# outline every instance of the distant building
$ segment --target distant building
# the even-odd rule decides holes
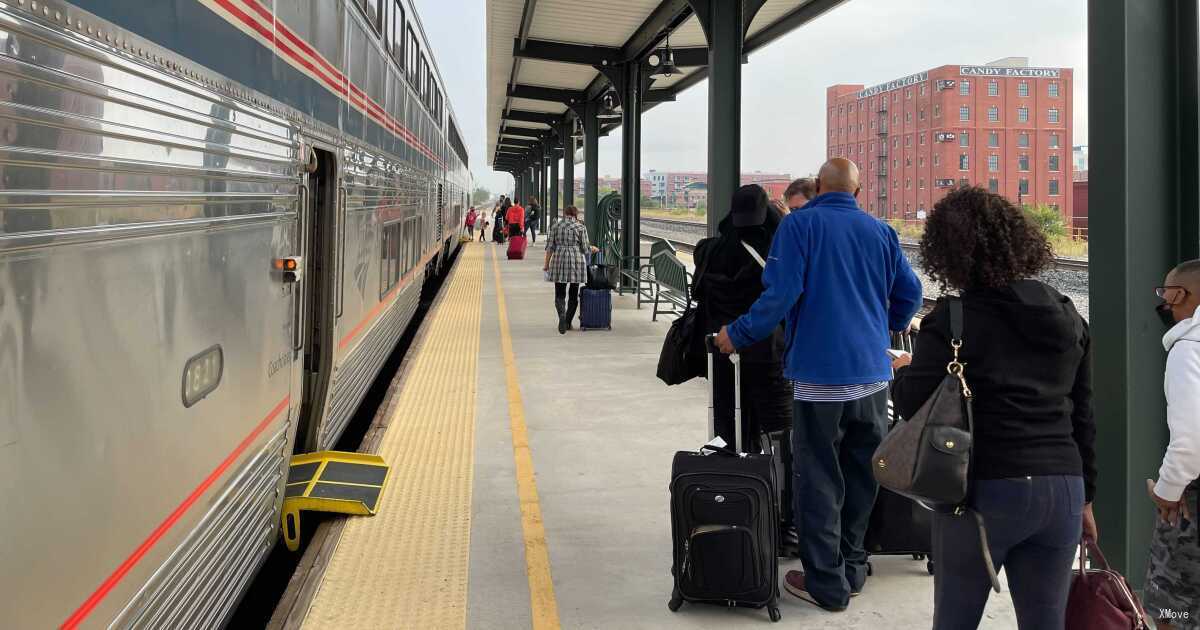
[[[1073,166],[1075,171],[1088,171],[1088,157],[1089,153],[1088,149],[1088,145],[1079,145],[1073,147]]]
[[[695,208],[698,200],[707,200],[707,172],[669,171],[660,171],[652,170],[640,177],[640,187],[642,196],[659,201],[664,207],[687,208]],[[765,173],[757,171],[750,173],[741,173],[740,185],[757,183],[765,187],[772,198],[780,196],[792,179],[788,173]],[[603,192],[610,190],[621,191],[621,177],[602,176],[597,178],[598,190]],[[576,200],[581,200],[584,193],[583,178],[575,178],[574,183]],[[696,183],[704,186],[695,187]]]
[[[1088,182],[1086,178],[1072,182],[1073,210],[1072,220],[1070,224],[1073,229],[1083,237],[1087,238],[1088,220]]]
[[[857,84],[827,87],[827,156],[848,158],[857,163],[862,173],[862,191],[858,201],[869,212],[881,217],[914,219],[922,216],[951,189],[962,184],[979,185],[1023,204],[1045,204],[1058,208],[1069,224],[1072,216],[1072,156],[1066,152],[1071,145],[1073,72],[1070,68],[1029,68],[1024,58],[1007,58],[984,66],[945,65],[870,87]]]

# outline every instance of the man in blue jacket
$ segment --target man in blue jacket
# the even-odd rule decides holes
[[[877,488],[871,468],[872,455],[886,432],[888,384],[893,375],[888,354],[889,332],[907,329],[921,302],[922,288],[901,249],[897,234],[890,226],[864,213],[856,203],[860,174],[852,161],[835,157],[821,166],[815,199],[786,217],[776,232],[762,277],[765,290],[747,313],[719,331],[716,342],[723,352],[734,352],[770,335],[780,320],[786,320],[787,347],[785,375],[794,385],[792,440],[795,508],[804,572],[790,571],[785,577],[786,590],[829,611],[844,611],[851,597],[861,591],[866,578],[864,539]]]

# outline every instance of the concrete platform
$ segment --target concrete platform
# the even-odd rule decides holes
[[[765,610],[728,609],[687,604],[677,613],[669,612],[671,544],[667,489],[671,459],[675,450],[697,448],[706,438],[707,389],[705,380],[667,388],[653,374],[668,321],[651,322],[649,309],[635,310],[633,296],[614,297],[613,330],[557,333],[551,286],[542,277],[543,241],[539,239],[523,261],[505,261],[503,247],[472,242],[470,248],[485,248],[476,409],[475,447],[466,625],[473,629],[546,627],[545,597],[531,598],[531,588],[542,590],[540,572],[552,577],[554,615],[564,628],[761,628],[768,623]],[[922,563],[903,557],[875,558],[875,575],[845,613],[829,614],[783,593],[781,605],[784,626],[794,628],[923,628],[931,624],[933,582]],[[523,424],[526,430],[549,566],[527,566],[526,547],[539,552],[542,541],[530,541],[521,510],[531,497],[518,495],[518,467],[514,459],[512,408],[503,344],[509,338]],[[981,628],[1016,628],[1008,593],[992,596]],[[800,567],[798,560],[781,562],[781,571]],[[498,292],[507,312],[499,312]]]

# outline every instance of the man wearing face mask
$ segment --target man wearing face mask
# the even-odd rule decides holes
[[[1200,536],[1197,532],[1197,502],[1200,495],[1200,401],[1200,259],[1182,263],[1169,273],[1162,287],[1156,288],[1156,293],[1163,301],[1155,310],[1169,329],[1162,340],[1168,355],[1164,380],[1170,441],[1161,465],[1157,482],[1147,479],[1148,491],[1158,510],[1159,519],[1150,544],[1144,602],[1147,613],[1156,618],[1158,628],[1198,628],[1200,623],[1200,585],[1194,578],[1200,574]]]

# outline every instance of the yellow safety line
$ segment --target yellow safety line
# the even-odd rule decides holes
[[[467,244],[443,290],[445,294],[426,320],[424,339],[414,353],[378,453],[392,468],[375,517],[349,517],[303,622],[306,628],[398,628],[462,630],[466,625],[477,387],[485,245]]]
[[[490,248],[495,285],[502,352],[506,376],[509,414],[525,551],[526,571],[530,594],[532,630],[559,630],[560,624],[552,577],[545,531],[543,523],[519,384],[501,278],[494,248]]]

